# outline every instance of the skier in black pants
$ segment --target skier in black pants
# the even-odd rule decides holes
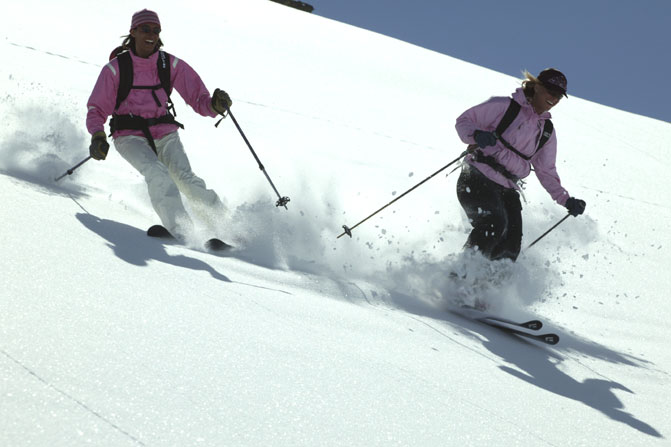
[[[583,214],[585,202],[570,196],[562,186],[556,170],[557,139],[551,123],[549,110],[557,104],[566,93],[567,82],[565,76],[557,69],[545,69],[536,77],[526,72],[522,86],[515,91],[512,97],[495,97],[464,112],[457,120],[456,128],[462,142],[479,147],[467,156],[457,186],[457,196],[473,227],[465,246],[476,249],[490,260],[505,259],[516,260],[521,250],[522,230],[522,208],[519,195],[519,181],[530,174],[532,166],[541,184],[558,204],[565,206],[572,216]]]
[[[516,190],[503,187],[489,179],[476,169],[467,165],[463,169],[457,183],[457,196],[473,228],[466,243],[466,247],[477,247],[484,256],[493,260],[504,258],[516,259],[520,251],[522,232],[522,225],[521,206],[519,194]]]

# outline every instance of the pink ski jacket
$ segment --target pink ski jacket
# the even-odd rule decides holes
[[[99,131],[104,131],[104,125],[108,117],[114,113],[117,91],[120,82],[118,60],[115,58],[103,67],[87,104],[88,108],[86,123],[88,131],[92,134]],[[171,72],[171,83],[173,87],[190,106],[202,116],[214,117],[218,115],[210,109],[211,96],[198,74],[185,62],[175,57],[170,54]],[[122,102],[116,113],[120,115],[132,114],[147,118],[157,118],[167,114],[167,93],[160,87],[155,92],[162,105],[158,107],[152,96],[151,90],[132,89],[125,101]],[[143,85],[147,86],[160,84],[157,65],[158,51],[146,59],[138,57],[131,52],[133,67],[133,85]],[[159,139],[179,128],[173,124],[160,124],[150,127],[151,136],[155,139]],[[112,137],[131,135],[144,136],[141,130],[118,130]]]
[[[530,161],[525,160],[507,148],[499,141],[495,145],[480,149],[484,155],[491,156],[512,174],[521,179],[529,176],[532,165],[540,183],[558,204],[564,205],[569,196],[568,192],[563,188],[555,167],[557,147],[556,130],[544,146],[536,153],[537,146],[546,120],[551,118],[550,112],[546,112],[539,116],[527,100],[522,89],[518,88],[511,97],[521,105],[521,110],[513,122],[503,133],[502,137],[521,153],[532,157]],[[510,103],[510,97],[493,97],[487,101],[469,109],[457,118],[455,127],[460,138],[465,144],[476,144],[473,135],[475,130],[494,131],[501,120]],[[468,155],[464,160],[476,168],[488,178],[504,187],[519,189],[518,185],[490,166],[473,160],[472,155]]]

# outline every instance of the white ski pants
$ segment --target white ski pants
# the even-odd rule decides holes
[[[224,207],[215,192],[206,188],[205,182],[193,173],[177,131],[155,141],[157,153],[153,151],[145,138],[137,136],[122,136],[114,139],[115,147],[119,154],[131,164],[145,178],[151,202],[163,225],[176,237],[183,239],[194,225],[184,207],[180,192],[188,199],[192,208],[210,229],[216,225],[215,217]]]

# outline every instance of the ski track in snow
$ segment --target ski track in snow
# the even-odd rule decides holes
[[[93,416],[131,440],[135,443],[141,445],[146,445],[135,436],[117,425],[100,413],[92,408],[84,402],[61,389],[50,382],[35,371],[18,360],[1,348],[0,352],[12,362],[22,369],[32,377],[48,388],[63,396],[77,405]]]

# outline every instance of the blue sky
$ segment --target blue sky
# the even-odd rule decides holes
[[[519,77],[525,68],[534,73],[551,66],[562,70],[568,78],[569,94],[623,110],[671,122],[671,50],[671,0],[564,0],[560,1],[480,0],[305,0],[315,7],[316,14],[393,37],[504,73]],[[486,92],[492,95],[504,95],[510,92]]]

